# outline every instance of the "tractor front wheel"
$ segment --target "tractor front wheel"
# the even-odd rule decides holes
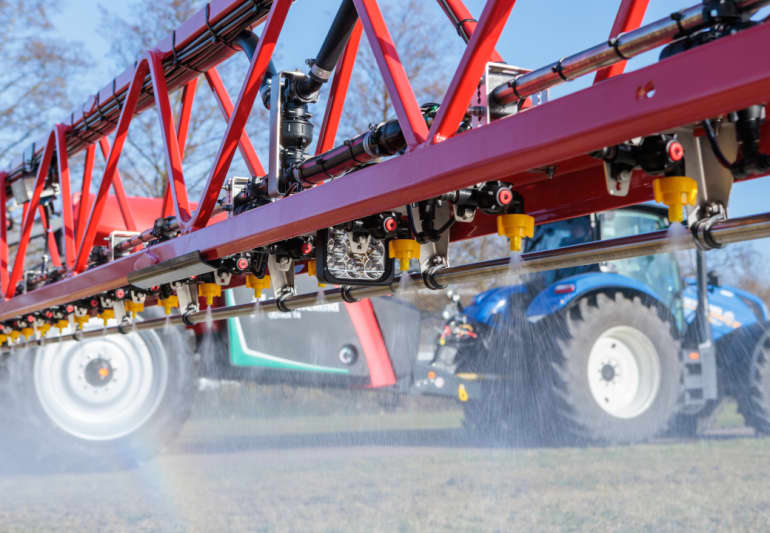
[[[550,388],[551,418],[549,432],[559,441],[627,443],[646,440],[666,429],[671,423],[677,411],[677,404],[681,391],[680,345],[671,324],[655,306],[646,304],[639,297],[631,299],[621,293],[600,294],[583,298],[566,312],[559,327],[555,325],[556,343],[546,356],[551,362],[540,382]]]

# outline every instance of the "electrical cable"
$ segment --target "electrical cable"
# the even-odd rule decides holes
[[[721,165],[725,168],[732,171],[736,163],[730,163],[724,155],[719,146],[717,141],[715,132],[711,123],[710,119],[707,119],[702,122],[705,132],[713,153]]]
[[[407,204],[406,207],[410,231],[414,237],[418,242],[424,238],[424,234],[417,231],[412,210],[412,204]]]

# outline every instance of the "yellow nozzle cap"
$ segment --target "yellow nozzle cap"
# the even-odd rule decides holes
[[[85,324],[90,320],[90,315],[88,314],[84,314],[86,315],[75,315],[74,319],[77,324],[77,328],[81,330],[82,330]]]
[[[115,318],[115,314],[114,309],[110,308],[108,309],[104,309],[102,313],[98,315],[103,321],[104,322],[104,326],[107,326],[109,319]]]
[[[308,275],[317,277],[317,264],[315,260],[312,260],[307,263],[307,269]],[[324,287],[327,285],[326,284],[319,281],[318,284],[319,287]]]
[[[56,322],[55,327],[60,330],[59,331],[61,335],[62,331],[69,326],[69,322],[66,320],[60,320]]]
[[[7,340],[8,339],[7,335],[0,333],[0,345],[4,344]]]
[[[410,239],[395,239],[390,241],[389,246],[389,257],[398,259],[399,261],[400,270],[404,272],[408,271],[411,259],[420,259],[420,245],[416,240]]]
[[[38,332],[40,333],[41,337],[45,337],[45,336],[51,328],[51,324],[46,323],[37,327]]]
[[[158,300],[160,304],[164,309],[165,315],[168,316],[171,314],[171,309],[179,306],[178,299],[177,295],[171,295],[166,298]]]
[[[511,251],[522,251],[522,238],[534,236],[534,217],[524,214],[507,214],[497,216],[497,227],[498,235],[508,237]]]
[[[458,389],[458,398],[461,402],[465,403],[469,400],[469,396],[464,384],[459,384]]]
[[[20,332],[16,330],[12,330],[10,334],[11,339],[14,343],[21,335],[21,333]]]
[[[24,327],[26,328],[22,328],[21,333],[25,338],[27,341],[34,333],[34,329],[30,327]]]
[[[254,293],[254,298],[259,299],[261,295],[263,290],[269,289],[271,285],[271,279],[269,275],[265,275],[263,278],[259,278],[255,275],[250,273],[246,275],[246,279],[245,283],[246,287],[253,289]]]
[[[668,217],[670,222],[674,223],[683,221],[683,213],[682,208],[686,205],[695,205],[698,191],[697,183],[694,179],[684,176],[672,176],[670,177],[657,178],[653,180],[653,189],[655,201],[664,204],[668,206]]]
[[[198,292],[199,296],[205,298],[206,303],[210,308],[213,304],[214,297],[221,297],[221,286],[215,283],[202,283],[198,285]]]
[[[135,302],[131,300],[126,300],[125,307],[126,311],[131,313],[132,318],[136,318],[138,312],[144,312],[144,302]]]

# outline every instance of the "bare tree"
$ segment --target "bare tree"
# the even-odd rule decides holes
[[[391,35],[419,103],[439,102],[460,58],[464,44],[455,33],[451,24],[435,2],[428,3],[423,0],[381,0],[379,4]],[[378,65],[364,36],[361,43],[347,100],[342,130],[346,136],[364,132],[369,124],[388,120],[395,117],[390,96],[383,82]]]
[[[130,12],[134,14],[128,18],[112,13],[102,8],[101,16],[103,26],[111,28],[113,39],[109,54],[117,71],[131,64],[206,4],[205,0],[132,0]],[[162,196],[168,183],[163,141],[158,124],[157,113],[153,110],[149,110],[133,119],[121,161],[121,172],[131,195]],[[198,83],[183,159],[187,189],[194,194],[204,183],[226,126],[217,102],[208,87],[205,77],[201,76]],[[233,100],[237,94],[249,64],[244,54],[238,54],[216,67]],[[262,141],[267,128],[258,128],[256,124],[266,116],[264,111],[256,104],[246,130],[257,140]],[[237,152],[230,172],[244,174],[248,172]],[[182,91],[178,90],[171,97],[172,108],[178,113]]]
[[[762,241],[758,241],[751,243],[733,244],[724,249],[710,251],[706,254],[708,269],[717,275],[720,284],[732,285],[745,290],[760,297],[766,304],[770,306],[770,285],[757,275],[757,265],[761,265],[766,259],[757,247]]]
[[[133,64],[136,59],[156,44],[196,12],[206,2],[183,0],[132,0],[130,12],[141,16],[126,18],[100,7],[103,26],[110,28],[112,39],[108,56],[114,64],[117,71]],[[159,130],[157,114],[152,109],[134,118],[130,127],[127,143],[121,156],[121,173],[128,186],[130,194],[159,197],[163,195],[167,182],[167,171],[162,137]],[[211,133],[211,125],[216,120],[221,121],[216,104],[206,92],[204,80],[200,80],[184,155],[185,168],[188,188],[194,189],[201,180],[204,172],[205,160],[215,148],[215,138]],[[178,110],[182,91],[176,91],[171,100],[173,109]]]
[[[67,89],[69,76],[84,68],[86,64],[85,52],[78,45],[62,40],[54,35],[49,13],[55,11],[59,4],[58,0],[0,0],[0,11],[3,15],[4,30],[0,33],[0,63],[4,75],[0,85],[0,160],[5,168],[28,143],[35,141],[45,130],[71,110],[72,102]]]

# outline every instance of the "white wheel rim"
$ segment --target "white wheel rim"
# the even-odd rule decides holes
[[[617,326],[607,330],[596,340],[589,354],[587,369],[588,383],[594,399],[602,410],[614,417],[624,419],[634,418],[644,413],[654,401],[660,388],[661,376],[660,360],[656,349],[648,337],[640,331],[630,326]]]
[[[53,343],[42,348],[35,354],[34,369],[34,383],[37,396],[45,412],[56,425],[64,431],[84,440],[103,441],[121,438],[139,429],[155,412],[165,392],[168,380],[168,364],[159,342],[153,342],[150,348],[137,332],[125,335],[114,335],[74,342]],[[98,361],[97,367],[107,366],[109,377],[106,382],[94,384],[93,368]]]

